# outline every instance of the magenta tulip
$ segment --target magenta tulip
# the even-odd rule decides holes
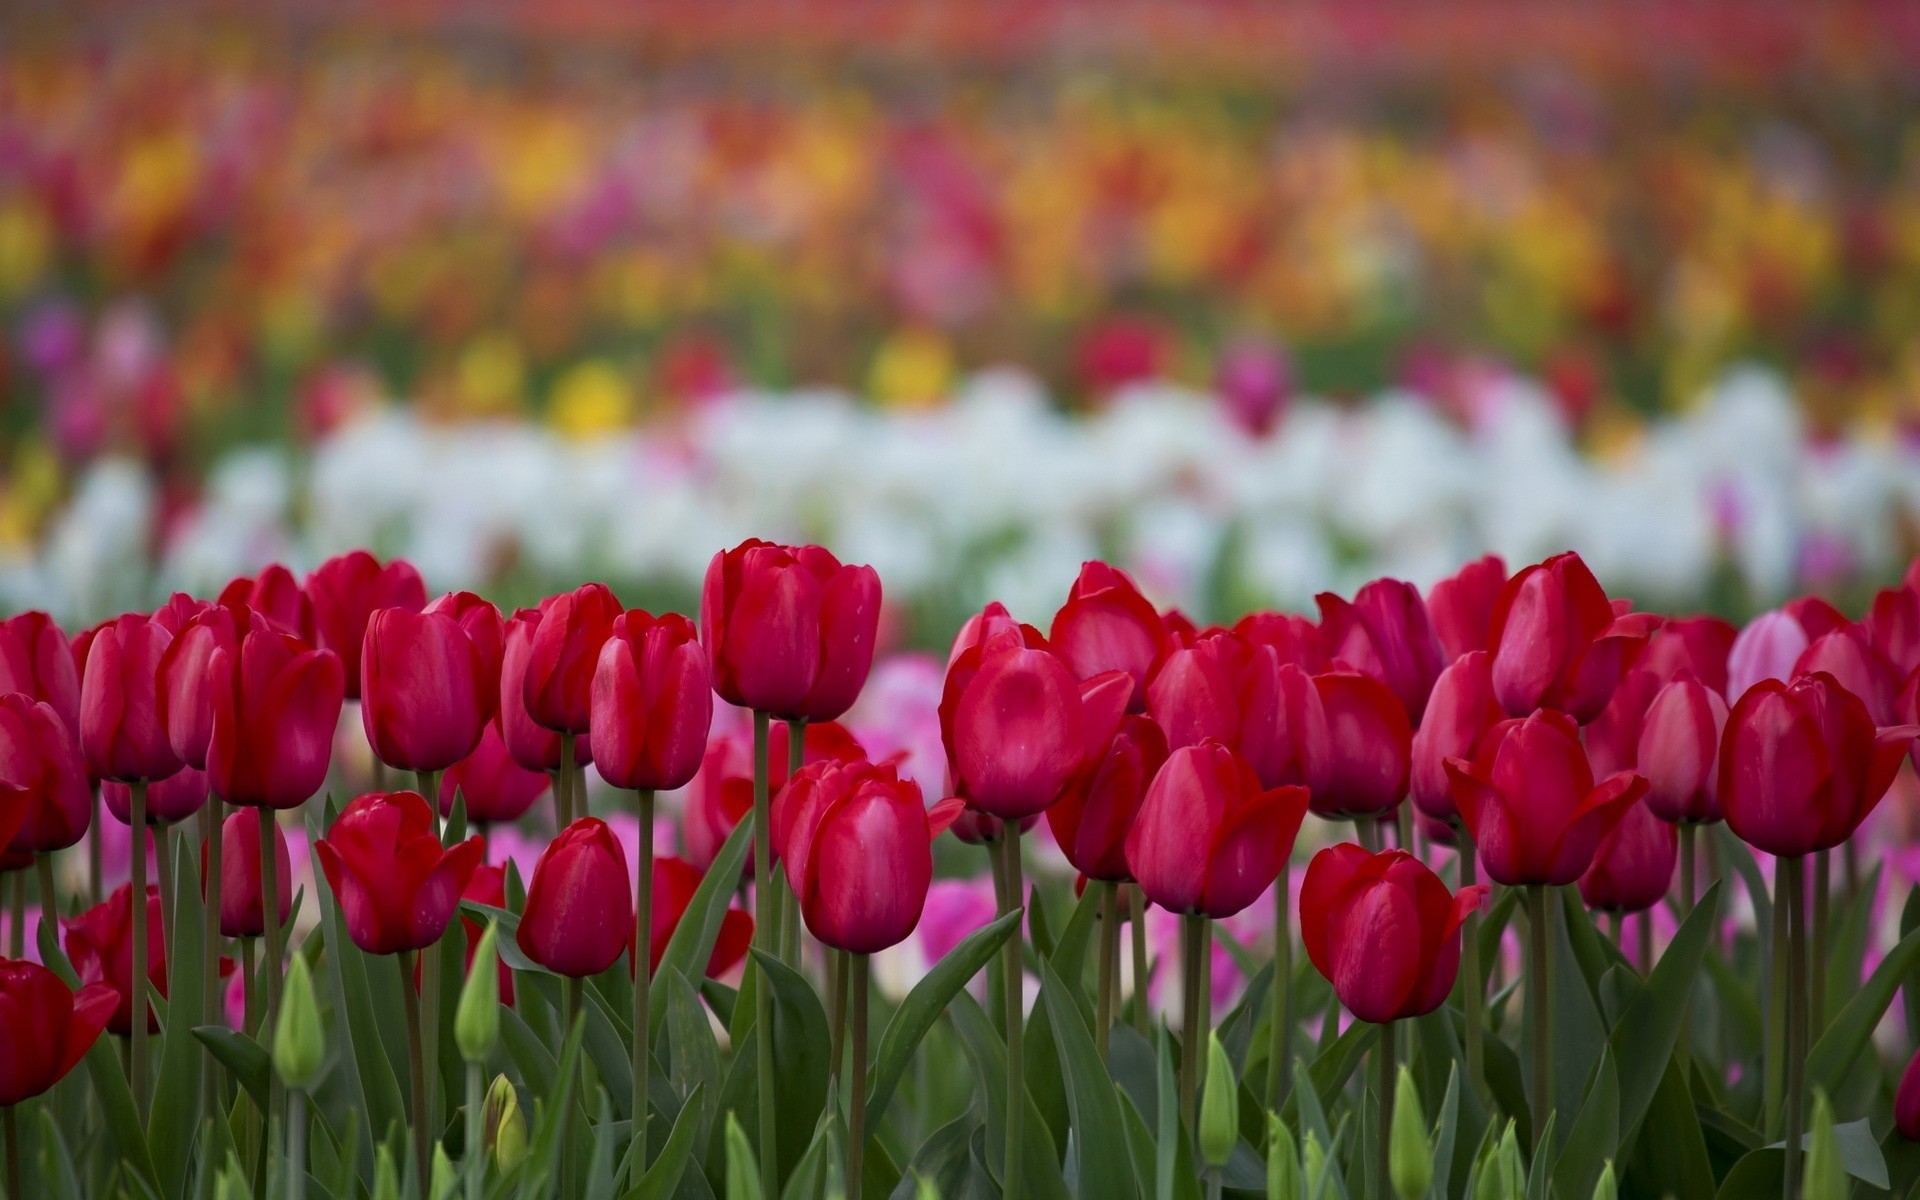
[[[844,566],[829,551],[817,546],[788,547],[753,539],[714,556],[705,575],[700,611],[701,639],[711,658],[716,692],[731,703],[784,719],[831,720],[843,715],[859,695],[872,665],[881,601],[880,579],[870,566]]]
[[[670,790],[685,786],[700,768],[711,722],[713,699],[708,661],[692,621],[672,612],[656,618],[637,608],[616,617],[601,651],[592,684],[591,721],[596,742],[595,765],[602,777],[613,787],[640,790]]]

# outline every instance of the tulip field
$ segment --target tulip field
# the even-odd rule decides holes
[[[1260,610],[1212,627],[1155,606],[1124,570],[1089,560],[1043,631],[990,602],[956,632],[943,672],[929,663],[931,747],[893,746],[863,692],[897,717],[907,695],[876,660],[886,599],[880,575],[824,549],[751,540],[712,556],[694,615],[646,612],[590,582],[507,614],[473,592],[433,594],[416,566],[355,550],[299,576],[281,565],[71,634],[35,610],[0,621],[0,830],[8,843],[0,1001],[0,1107],[8,1197],[256,1198],[1201,1198],[1393,1200],[1913,1196],[1920,1177],[1920,892],[1902,883],[1920,729],[1920,568],[1855,615],[1808,595],[1745,623],[1634,610],[1570,551],[1515,570],[1488,554],[1423,590],[1389,577],[1318,599],[1317,616]]]

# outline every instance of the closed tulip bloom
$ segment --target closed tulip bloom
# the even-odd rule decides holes
[[[1310,674],[1325,670],[1328,664],[1320,628],[1313,620],[1301,614],[1261,611],[1243,616],[1231,630],[1251,647],[1271,646],[1281,662],[1297,664]]]
[[[207,770],[214,793],[227,803],[282,809],[296,807],[317,792],[325,781],[344,694],[344,681],[339,659],[330,651],[315,649],[296,638],[268,630],[247,633],[236,650],[217,648],[208,662],[213,694],[213,715]]]
[[[1852,622],[1835,606],[1823,598],[1811,595],[1796,598],[1787,602],[1781,609],[1799,624],[1810,641],[1816,640],[1835,630],[1850,626]]]
[[[0,958],[0,1107],[9,1107],[43,1094],[62,1080],[92,1047],[116,1008],[117,994],[105,983],[89,983],[75,992],[53,971],[34,962]]]
[[[502,738],[513,760],[527,770],[549,773],[558,769],[561,761],[561,735],[536,723],[527,710],[524,700],[524,680],[541,614],[539,609],[520,609],[504,623],[498,710]],[[583,765],[591,761],[590,737],[580,736],[574,740],[575,762]]]
[[[1489,654],[1484,650],[1474,650],[1457,657],[1439,676],[1432,692],[1426,714],[1411,740],[1409,782],[1410,794],[1422,814],[1451,828],[1459,819],[1445,762],[1450,758],[1471,759],[1482,737],[1505,717],[1492,691]]]
[[[287,567],[277,563],[268,565],[255,577],[238,576],[225,586],[217,597],[218,603],[243,605],[261,614],[274,629],[313,645],[318,635],[312,600]]]
[[[1429,618],[1445,659],[1451,662],[1472,651],[1488,649],[1493,609],[1507,577],[1506,565],[1498,555],[1489,554],[1465,564],[1454,575],[1434,583],[1425,597]]]
[[[1847,624],[1813,640],[1794,663],[1793,675],[1808,675],[1823,672],[1833,676],[1840,685],[1860,699],[1878,724],[1889,725],[1896,721],[1895,702],[1901,683],[1892,666],[1868,638],[1859,626]]]
[[[785,848],[788,871],[808,930],[825,945],[853,953],[872,954],[902,942],[918,924],[932,876],[931,839],[946,828],[962,807],[957,799],[942,801],[930,819],[917,782],[899,779],[891,764],[822,764],[802,770],[789,784],[787,795],[792,807]]]
[[[1321,611],[1321,632],[1329,661],[1343,664],[1386,685],[1400,702],[1411,725],[1419,724],[1435,681],[1446,661],[1419,590],[1407,582],[1385,578],[1372,581],[1360,588],[1351,603],[1329,592],[1316,597]]]
[[[80,677],[67,635],[44,612],[28,611],[0,622],[0,694],[21,693],[50,705],[74,737],[79,734]]]
[[[596,741],[595,767],[611,786],[628,789],[671,790],[686,786],[701,766],[711,722],[713,701],[709,663],[692,621],[671,612],[657,618],[637,608],[617,617],[601,650],[592,685],[590,712]]]
[[[1510,717],[1523,717],[1542,707],[1561,710],[1582,724],[1597,718],[1659,621],[1650,614],[1628,612],[1618,615],[1603,589],[1577,554],[1566,552],[1521,570],[1505,584],[1496,603],[1491,624],[1492,676],[1496,696]]]
[[[1075,869],[1090,879],[1117,882],[1129,880],[1125,849],[1126,838],[1147,790],[1168,755],[1167,740],[1150,718],[1139,715],[1126,716],[1098,762],[1067,788],[1060,800],[1045,812],[1056,842]]]
[[[1785,611],[1773,611],[1756,616],[1737,635],[1728,655],[1726,697],[1730,703],[1736,702],[1753,685],[1765,679],[1784,681],[1791,677],[1795,663],[1812,641],[1796,619]]]
[[[950,670],[940,709],[943,737],[957,789],[970,805],[1006,821],[1038,814],[1058,799],[1067,784],[1109,744],[1132,690],[1131,676],[1114,670],[1081,682],[1049,649],[1027,646],[1021,632],[1007,630],[968,652]]]
[[[105,901],[65,922],[65,951],[82,984],[105,984],[113,990],[117,1001],[106,1026],[113,1034],[128,1035],[132,1030],[134,996],[134,973],[132,939],[133,892],[131,883],[120,885]],[[148,938],[145,975],[161,998],[168,996],[167,966],[164,939],[156,935]],[[154,931],[161,929],[161,904],[158,886],[148,885],[145,896],[147,929]],[[159,1031],[158,1015],[150,1007],[147,1013],[148,1033]]]
[[[1883,797],[1920,729],[1913,725],[1878,728],[1865,704],[1825,673],[1798,677],[1789,684],[1765,679],[1748,690],[1729,712],[1720,748],[1718,798],[1732,832],[1752,846],[1778,856],[1799,856],[1829,849],[1846,841]]]
[[[1894,1119],[1896,1128],[1902,1137],[1910,1141],[1920,1141],[1920,1051],[1916,1051],[1901,1075],[1896,1094],[1894,1106]]]
[[[1249,764],[1236,752],[1217,742],[1174,750],[1151,784],[1126,841],[1128,870],[1151,901],[1170,911],[1225,918],[1247,907],[1273,884],[1288,857],[1309,803],[1306,789],[1292,785],[1264,790]]]
[[[1643,912],[1659,903],[1669,891],[1678,859],[1678,836],[1674,826],[1660,819],[1643,804],[1632,805],[1602,841],[1594,854],[1593,863],[1579,881],[1580,895],[1590,907],[1610,912],[1631,913]]]
[[[364,794],[349,804],[314,848],[336,898],[350,939],[366,953],[389,954],[425,948],[440,939],[473,872],[484,857],[484,839],[476,836],[450,848],[443,848],[435,832],[432,812],[418,792]]]
[[[537,862],[516,935],[517,944],[529,958],[557,974],[576,979],[598,974],[614,964],[629,944],[634,926],[631,880],[622,849],[605,822],[589,817],[573,822],[550,843]]]
[[[152,612],[151,619],[165,628],[176,638],[192,619],[211,606],[210,602],[198,599],[185,592],[173,592],[167,601]]]
[[[704,873],[690,862],[675,856],[657,857],[653,865],[650,913],[651,947],[649,974],[656,972],[670,940],[691,902]],[[727,909],[704,972],[708,977],[720,977],[743,959],[751,943],[754,925],[750,914],[736,906]]]
[[[702,872],[711,866],[725,840],[753,806],[753,764],[751,743],[725,735],[713,738],[704,751],[701,765],[685,794],[683,809],[682,850]],[[865,759],[865,750],[849,731],[837,721],[806,725],[802,745],[802,766],[823,762],[849,763]],[[789,745],[788,727],[783,723],[773,725],[769,732],[768,776],[772,804],[770,839],[777,862],[783,842],[783,794],[788,777]],[[743,878],[752,878],[753,854],[750,846],[742,868]]]
[[[857,698],[871,667],[881,602],[881,581],[871,567],[842,565],[829,551],[817,546],[786,547],[752,539],[714,556],[705,575],[700,611],[701,639],[711,657],[716,691],[731,703],[785,719],[830,720],[842,716]]]
[[[528,650],[521,694],[528,715],[540,726],[558,733],[585,734],[589,731],[592,683],[601,650],[621,609],[618,599],[603,584],[591,583],[543,601]]]
[[[479,686],[482,695],[487,698],[488,714],[493,715],[498,709],[504,649],[505,623],[499,609],[489,601],[470,592],[453,592],[442,595],[424,607],[425,612],[451,617],[466,633],[478,653],[480,670]]]
[[[1723,814],[1717,797],[1718,778],[1717,761],[1729,708],[1718,692],[1685,673],[1661,689],[1648,708],[1641,725],[1636,770],[1648,781],[1646,808],[1663,822],[1699,824],[1721,820]]]
[[[42,853],[75,845],[87,833],[93,806],[86,771],[69,729],[51,705],[18,692],[0,696],[0,847]]]
[[[1480,906],[1488,889],[1472,884],[1451,895],[1440,878],[1411,855],[1398,849],[1375,854],[1349,842],[1322,849],[1309,864],[1299,898],[1302,943],[1312,963],[1332,986],[1341,1003],[1358,1019],[1379,1024],[1424,1015],[1443,1004],[1457,976],[1461,925]]]
[[[1235,747],[1247,760],[1264,786],[1302,785],[1311,791],[1329,786],[1334,765],[1327,714],[1316,679],[1296,662],[1278,662],[1278,653],[1268,646],[1256,647],[1244,684],[1241,727]]]
[[[168,825],[184,820],[198,812],[205,803],[209,794],[208,780],[204,772],[190,767],[183,767],[173,775],[149,785],[146,799],[145,816],[149,825]],[[101,785],[101,797],[108,811],[122,824],[131,824],[131,785],[109,781]]]
[[[161,715],[169,745],[187,766],[205,771],[212,732],[214,692],[210,668],[213,651],[223,648],[230,654],[237,652],[240,639],[251,631],[268,631],[267,619],[240,604],[207,605],[179,628],[160,659],[158,671]]]
[[[1617,771],[1636,769],[1639,739],[1647,709],[1663,682],[1650,671],[1636,667],[1625,674],[1601,714],[1583,729],[1583,738],[1594,774],[1603,778]]]
[[[1145,710],[1147,682],[1163,654],[1166,637],[1165,623],[1128,574],[1101,561],[1084,562],[1067,600],[1055,616],[1047,640],[1078,678],[1087,679],[1113,669],[1127,672],[1135,682],[1127,711],[1138,713]]]
[[[221,826],[222,850],[220,929],[223,937],[236,938],[261,937],[265,930],[260,847],[260,820],[274,821],[270,814],[258,808],[239,808],[226,817]],[[292,877],[287,840],[277,821],[272,826],[275,846],[277,919],[283,929],[290,916],[293,888],[287,884]],[[203,882],[208,862],[208,849],[203,843],[201,857]]]
[[[367,622],[361,660],[361,717],[369,745],[381,761],[397,769],[420,772],[445,770],[469,755],[478,743],[495,701],[483,689],[485,674],[478,649],[455,618],[441,613],[414,612],[403,608],[386,608],[372,614]]]
[[[1613,775],[1596,785],[1574,721],[1564,713],[1544,709],[1523,720],[1507,720],[1486,735],[1472,760],[1449,759],[1447,767],[1463,824],[1476,843],[1485,871],[1494,881],[1511,886],[1571,884],[1586,872],[1602,839],[1646,791],[1645,780],[1628,772]]]
[[[1724,697],[1728,684],[1728,663],[1731,650],[1739,632],[1731,623],[1717,617],[1698,616],[1668,619],[1651,638],[1637,663],[1639,669],[1649,671],[1664,684],[1685,672]]]
[[[1311,794],[1311,809],[1319,816],[1337,819],[1391,814],[1407,793],[1410,771],[1412,734],[1406,712],[1393,692],[1374,677],[1350,671],[1332,671],[1312,677],[1327,728],[1326,767]]]
[[[394,608],[417,613],[426,605],[426,587],[418,570],[402,558],[383,566],[369,551],[358,549],[327,560],[307,576],[304,589],[311,602],[318,646],[332,651],[341,658],[348,699],[361,698],[361,654],[369,619],[378,610]]]
[[[1862,624],[1871,642],[1899,676],[1904,678],[1920,667],[1920,592],[1910,585],[1881,590],[1876,595]]]
[[[1147,710],[1166,735],[1171,749],[1194,745],[1209,738],[1237,747],[1241,736],[1247,690],[1255,652],[1242,638],[1227,631],[1183,639],[1170,639],[1172,646],[1147,689]],[[1267,649],[1266,656],[1277,671],[1277,654]]]
[[[451,816],[456,792],[464,798],[468,821],[480,824],[512,822],[524,815],[552,784],[547,772],[528,770],[512,758],[500,729],[500,718],[497,713],[483,729],[479,743],[467,757],[447,770],[440,779],[438,801],[442,816]]]
[[[128,613],[99,631],[91,645],[81,691],[80,744],[89,767],[98,778],[130,782],[163,779],[178,770],[183,763],[172,749],[161,721],[158,679],[159,663],[171,640],[171,634],[142,614]]]

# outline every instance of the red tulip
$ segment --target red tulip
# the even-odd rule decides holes
[[[75,993],[52,970],[33,962],[0,958],[0,1107],[9,1107],[43,1094],[62,1080],[91,1048],[113,1013],[118,999],[112,987],[103,983],[88,984]]]
[[[1755,617],[1737,635],[1728,655],[1728,678],[1725,696],[1731,702],[1737,701],[1750,687],[1764,679],[1787,680],[1793,673],[1794,664],[1807,648],[1811,640],[1797,620],[1786,612],[1774,611]]]
[[[1751,845],[1777,856],[1800,856],[1842,844],[1881,800],[1920,729],[1912,724],[1878,729],[1868,707],[1825,673],[1798,677],[1790,685],[1765,679],[1745,692],[1728,716],[1720,748],[1718,797],[1732,831]]]
[[[208,799],[209,789],[206,773],[190,767],[183,767],[173,775],[148,785],[144,815],[149,825],[168,825],[184,820],[198,812]],[[101,797],[112,816],[123,824],[131,824],[131,785],[107,780],[101,786]]]
[[[484,838],[477,836],[445,849],[435,832],[433,813],[418,792],[368,793],[350,803],[314,848],[338,903],[349,937],[367,954],[392,954],[429,947],[441,937],[474,870],[485,856]]]
[[[1496,603],[1491,623],[1492,677],[1496,695],[1509,716],[1524,717],[1540,707],[1559,709],[1583,724],[1598,716],[1659,621],[1653,615],[1628,612],[1617,616],[1604,591],[1577,554],[1567,552],[1521,570],[1505,584]]]
[[[752,808],[753,768],[751,744],[724,735],[713,739],[704,750],[701,766],[686,792],[683,813],[683,852],[702,871],[711,866],[726,838]],[[865,750],[845,727],[835,721],[806,725],[802,742],[803,766],[825,761],[848,763],[865,759]],[[788,727],[781,723],[772,725],[769,732],[769,794],[774,801],[770,832],[777,859],[782,816],[779,800],[788,777],[789,749]],[[753,861],[751,849],[743,865],[743,878],[751,878]]]
[[[870,566],[843,566],[829,551],[817,546],[788,547],[753,539],[713,557],[704,580],[700,617],[701,639],[711,655],[716,691],[729,702],[781,718],[834,719],[847,712],[863,687],[872,662],[881,600],[880,580]]]
[[[464,630],[476,649],[480,668],[479,689],[486,701],[489,717],[498,711],[505,628],[501,613],[492,603],[470,592],[455,592],[442,595],[425,606],[424,612],[450,617]]]
[[[1482,904],[1487,888],[1472,884],[1451,895],[1440,878],[1406,851],[1394,850],[1374,854],[1347,842],[1325,848],[1310,863],[1299,898],[1302,943],[1311,962],[1331,984],[1341,1003],[1358,1019],[1378,1024],[1423,1015],[1441,1006],[1452,989],[1457,975],[1462,922]]]
[[[211,606],[209,602],[198,599],[184,592],[174,592],[167,602],[151,613],[151,620],[159,624],[175,637],[197,616]]]
[[[1297,664],[1310,674],[1324,671],[1328,665],[1320,629],[1311,619],[1299,614],[1264,611],[1244,615],[1232,628],[1232,632],[1252,647],[1272,646],[1282,664]]]
[[[1412,733],[1399,699],[1379,679],[1356,672],[1335,670],[1312,677],[1327,730],[1326,764],[1312,790],[1311,809],[1319,816],[1337,819],[1390,815],[1408,791]]]
[[[1006,630],[964,653],[949,670],[940,707],[942,731],[956,790],[974,807],[1004,820],[1036,815],[1057,800],[1067,784],[1107,746],[1131,696],[1132,680],[1125,672],[1113,671],[1080,682],[1049,649],[1027,645],[1024,631]]]
[[[205,771],[213,724],[214,692],[209,668],[214,651],[224,647],[230,656],[237,651],[240,639],[251,631],[268,631],[267,619],[240,604],[214,604],[201,609],[180,628],[162,654],[158,668],[160,712],[170,746],[187,766]]]
[[[320,789],[325,780],[345,690],[340,660],[330,651],[314,649],[299,639],[272,631],[247,632],[237,649],[216,648],[208,661],[214,711],[206,767],[214,793],[227,803],[282,809],[298,806]]]
[[[550,786],[550,776],[546,772],[528,770],[512,759],[501,731],[498,713],[483,729],[480,741],[472,753],[441,775],[438,800],[442,816],[451,816],[456,792],[464,798],[468,821],[478,824],[513,822],[525,814]]]
[[[317,631],[312,600],[286,567],[276,563],[266,567],[255,577],[237,577],[224,586],[217,599],[220,604],[241,604],[259,613],[279,632],[297,637],[309,644],[315,643]]]
[[[0,696],[0,846],[42,853],[75,845],[84,836],[91,821],[92,800],[85,769],[68,728],[51,705],[18,692]]]
[[[360,549],[329,559],[308,575],[304,589],[311,602],[319,647],[333,651],[342,660],[347,699],[361,698],[361,654],[369,619],[379,609],[396,608],[417,614],[426,604],[426,587],[418,571],[402,558],[383,566],[367,551]]]
[[[1823,672],[1833,676],[1839,684],[1861,700],[1878,724],[1889,725],[1895,722],[1895,702],[1901,682],[1893,667],[1868,639],[1864,631],[1856,625],[1846,625],[1815,638],[1794,662],[1793,675],[1808,675]]]
[[[1811,642],[1835,630],[1849,626],[1853,623],[1831,603],[1817,596],[1803,596],[1787,602],[1782,610],[1799,624]]]
[[[1114,669],[1127,672],[1134,682],[1127,711],[1138,713],[1145,710],[1147,682],[1165,653],[1166,625],[1126,572],[1099,561],[1084,563],[1066,602],[1056,614],[1048,637],[1049,643],[1077,677],[1084,680]]]
[[[1573,884],[1588,868],[1599,843],[1646,790],[1644,778],[1621,772],[1596,785],[1573,718],[1553,710],[1542,710],[1523,720],[1508,719],[1485,736],[1471,762],[1457,757],[1446,762],[1458,810],[1492,880],[1512,886]]]
[[[520,609],[504,623],[498,713],[503,740],[514,761],[527,770],[549,773],[558,769],[561,762],[561,735],[539,725],[529,714],[524,701],[524,682],[541,613],[538,609]],[[591,761],[591,741],[586,735],[574,738],[575,763],[583,765]]]
[[[600,973],[615,963],[631,941],[634,929],[633,890],[623,850],[605,823],[590,817],[574,821],[540,854],[517,931],[517,944],[532,960],[562,976],[582,978]]]
[[[1877,593],[1863,624],[1872,644],[1902,678],[1920,668],[1920,591],[1910,584],[1895,588],[1885,589]]]
[[[711,722],[713,701],[709,664],[692,621],[672,612],[656,618],[637,608],[617,617],[600,653],[591,691],[591,722],[597,741],[595,764],[603,779],[618,789],[672,790],[687,785],[701,765]]]
[[[44,612],[28,611],[0,622],[0,694],[21,693],[50,704],[74,738],[79,734],[80,679],[68,638]]]
[[[613,593],[602,584],[588,583],[571,592],[543,600],[527,656],[521,696],[528,715],[540,726],[559,733],[584,734],[589,731],[592,684],[599,654],[622,607]]]
[[[1091,769],[1069,786],[1058,802],[1045,811],[1053,836],[1070,863],[1087,878],[1116,882],[1129,880],[1125,850],[1126,839],[1147,790],[1169,754],[1166,739],[1152,719],[1139,715],[1125,717],[1106,750]]]
[[[1668,619],[1651,638],[1637,663],[1639,668],[1650,672],[1663,683],[1670,682],[1684,671],[1711,689],[1725,696],[1728,682],[1728,662],[1738,631],[1732,624],[1716,616]]]
[[[1386,685],[1400,702],[1411,725],[1419,724],[1435,681],[1446,660],[1418,588],[1402,581],[1382,578],[1370,582],[1359,589],[1351,603],[1329,592],[1318,596],[1323,641],[1329,661],[1343,664]]]
[[[1583,738],[1595,776],[1603,778],[1618,771],[1635,769],[1640,736],[1646,711],[1663,682],[1650,671],[1635,667],[1625,674],[1601,714],[1583,729]]]
[[[170,745],[161,722],[158,677],[159,664],[172,636],[144,615],[129,612],[98,632],[92,644],[81,689],[80,744],[92,772],[101,778],[130,782],[162,779],[176,772],[182,764]]]
[[[112,1032],[123,1036],[132,1032],[134,996],[132,930],[133,893],[131,883],[119,885],[105,901],[65,922],[65,952],[83,984],[108,984],[117,998],[106,1027]],[[145,975],[161,998],[168,996],[165,944],[157,932],[161,927],[161,902],[158,886],[148,885],[146,893],[148,940]],[[148,1033],[159,1031],[157,1013],[147,1008]]]
[[[1277,652],[1263,647],[1256,666],[1256,651],[1236,634],[1222,631],[1186,639],[1168,639],[1172,647],[1147,688],[1147,709],[1166,735],[1170,748],[1189,746],[1210,738],[1238,748],[1256,674],[1270,675],[1280,667]],[[1273,690],[1262,692],[1263,700]]]
[[[1460,820],[1445,763],[1451,757],[1471,759],[1482,737],[1503,719],[1504,713],[1493,693],[1488,652],[1476,649],[1459,656],[1442,672],[1433,689],[1423,721],[1411,738],[1409,784],[1413,801],[1424,815],[1450,828]]]
[[[649,973],[656,972],[669,941],[684,915],[703,876],[701,870],[683,859],[664,856],[656,858],[653,864],[650,912],[651,946]],[[719,977],[744,958],[751,943],[754,926],[752,915],[737,907],[730,907],[723,916],[719,933],[705,969],[706,976]]]
[[[1898,1085],[1894,1106],[1895,1127],[1904,1138],[1911,1141],[1920,1141],[1920,1052],[1916,1052],[1904,1070]]]
[[[1678,842],[1675,827],[1656,816],[1645,804],[1631,805],[1611,831],[1603,838],[1595,852],[1592,864],[1579,881],[1580,895],[1590,907],[1612,912],[1629,913],[1642,912],[1660,902],[1669,890],[1678,858]]]
[[[825,945],[854,953],[874,953],[902,942],[917,925],[932,877],[931,841],[959,813],[959,800],[942,801],[930,818],[917,783],[898,778],[892,765],[863,763],[822,764],[804,769],[790,781],[783,800],[790,807],[784,849],[789,876],[808,930]]]
[[[477,745],[496,701],[483,690],[486,673],[479,650],[457,620],[446,614],[385,607],[368,618],[361,658],[361,717],[367,740],[377,758],[396,769],[419,772],[442,771],[465,758]]]
[[[994,601],[988,603],[980,612],[969,616],[963,623],[950,648],[947,666],[949,672],[967,650],[979,647],[994,636],[1008,630],[1021,630],[1027,644],[1036,646],[1045,644],[1045,639],[1035,627],[1016,622],[1002,603]]]
[[[259,808],[239,808],[222,821],[221,903],[220,924],[222,936],[232,938],[261,937],[265,930],[260,847],[260,823],[263,818],[272,822],[276,864],[276,908],[281,928],[290,917],[293,886],[287,840],[277,821]],[[202,893],[208,864],[208,847],[203,843],[201,853]]]
[[[1199,913],[1216,918],[1228,917],[1248,906],[1272,885],[1289,856],[1308,803],[1307,789],[1292,785],[1264,790],[1249,764],[1239,754],[1216,742],[1174,750],[1150,787],[1126,840],[1128,870],[1153,902],[1175,913]]]
[[[1294,661],[1276,664],[1278,653],[1263,645],[1255,649],[1243,692],[1243,719],[1236,749],[1245,757],[1264,787],[1300,784],[1311,792],[1329,787],[1335,764],[1327,711],[1314,677]]]
[[[1470,652],[1489,649],[1492,615],[1497,599],[1507,578],[1506,564],[1498,555],[1489,554],[1463,565],[1453,576],[1435,582],[1427,593],[1426,604],[1430,620],[1445,659],[1452,661]]]
[[[1677,823],[1705,823],[1723,819],[1717,795],[1718,777],[1717,760],[1729,708],[1717,691],[1685,674],[1663,687],[1648,708],[1642,722],[1636,756],[1638,772],[1649,782],[1645,805],[1659,820]]]

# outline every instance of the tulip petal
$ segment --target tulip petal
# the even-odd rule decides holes
[[[1308,792],[1300,786],[1289,786],[1258,794],[1230,815],[1218,831],[1210,857],[1201,900],[1202,910],[1215,919],[1231,916],[1254,902],[1273,885],[1282,864],[1290,857],[1297,833],[1308,806]]]

